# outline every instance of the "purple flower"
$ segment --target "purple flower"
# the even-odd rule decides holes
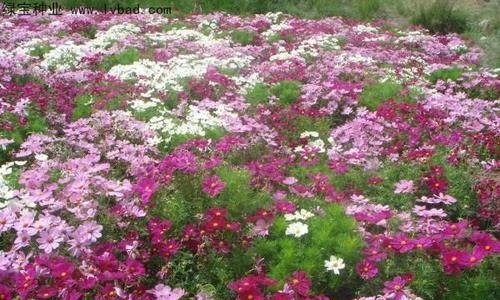
[[[225,183],[220,180],[220,179],[217,175],[213,175],[205,178],[202,183],[202,190],[206,193],[212,198],[218,195],[225,187]]]

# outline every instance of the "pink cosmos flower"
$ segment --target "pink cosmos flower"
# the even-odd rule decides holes
[[[279,212],[284,214],[288,213],[292,213],[295,212],[296,208],[296,206],[294,203],[285,201],[283,200],[278,200],[276,203],[275,207],[278,213]]]
[[[459,264],[465,267],[470,267],[477,266],[487,254],[483,249],[483,248],[477,246],[473,248],[472,253],[467,253],[461,256]]]
[[[225,183],[220,180],[220,179],[217,175],[213,175],[205,178],[202,183],[202,190],[206,193],[212,198],[218,195],[225,187]]]
[[[223,161],[223,160],[219,155],[218,157],[217,155],[210,158],[204,162],[204,168],[208,170],[212,169],[220,165]]]
[[[48,254],[59,247],[60,243],[63,242],[63,238],[60,233],[60,232],[54,229],[49,230],[41,232],[40,236],[37,240],[40,249],[44,250],[44,252]]]
[[[273,198],[276,200],[282,200],[286,199],[286,195],[287,195],[285,191],[278,190],[280,191],[276,191],[273,195]]]
[[[163,284],[157,284],[154,289],[148,290],[147,292],[154,295],[158,300],[177,300],[183,297],[186,293],[183,289],[177,288],[172,289],[172,288]]]
[[[416,239],[412,240],[413,245],[414,244],[415,249],[426,249],[431,247],[433,243],[433,241],[429,238],[425,236],[421,236],[423,237],[415,238]]]
[[[491,235],[487,233],[478,231],[474,231],[476,232],[473,232],[470,238],[472,241],[476,243],[476,247],[478,247],[482,249],[487,255],[500,252],[500,242],[497,240]]]
[[[15,221],[15,214],[11,211],[8,209],[2,209],[4,210],[0,211],[0,233],[3,232],[8,231],[13,225]]]
[[[288,185],[292,185],[298,182],[298,180],[294,177],[287,177],[281,182],[284,184]]]
[[[95,242],[102,236],[101,232],[103,228],[103,226],[99,224],[95,221],[88,221],[84,223],[78,228],[77,233],[80,236],[79,240],[85,243],[91,243]]]
[[[396,188],[394,192],[397,194],[404,193],[413,193],[414,191],[414,184],[412,180],[402,180],[397,183],[396,184]]]

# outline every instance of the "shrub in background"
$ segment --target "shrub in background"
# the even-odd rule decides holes
[[[451,32],[462,33],[468,29],[468,22],[465,13],[455,8],[449,0],[436,0],[431,6],[427,7],[420,6],[418,13],[410,21],[416,25],[421,25],[433,33],[447,34]]]

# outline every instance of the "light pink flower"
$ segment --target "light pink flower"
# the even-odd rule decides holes
[[[397,194],[404,193],[413,193],[414,191],[414,185],[412,180],[402,180],[397,183],[396,184],[396,188],[394,192]]]

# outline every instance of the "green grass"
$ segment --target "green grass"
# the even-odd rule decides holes
[[[135,48],[127,48],[121,52],[113,54],[104,58],[104,59],[100,65],[101,68],[107,71],[109,71],[113,66],[118,65],[128,65],[132,64],[140,59],[140,51]]]
[[[271,87],[270,91],[274,95],[279,99],[279,103],[283,105],[288,106],[294,103],[300,96],[300,92],[302,84],[298,81],[287,80],[283,80]]]
[[[375,111],[380,104],[385,101],[389,99],[395,99],[401,91],[402,87],[400,84],[389,81],[384,82],[380,82],[372,84],[365,86],[360,96],[359,103],[363,106],[367,107],[371,111]]]
[[[439,80],[447,81],[450,80],[455,81],[461,77],[464,72],[463,69],[457,68],[451,68],[447,69],[441,69],[434,72],[430,75],[430,81],[434,84]]]
[[[231,37],[233,42],[238,43],[244,46],[252,44],[255,39],[256,34],[254,31],[246,30],[235,30],[231,32]]]

